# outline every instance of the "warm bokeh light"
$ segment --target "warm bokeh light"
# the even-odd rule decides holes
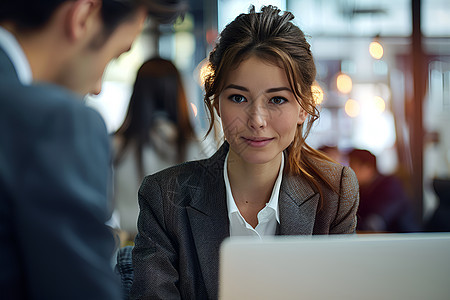
[[[194,117],[197,117],[198,110],[195,104],[191,102],[190,104],[191,106],[192,112],[193,110]]]
[[[360,112],[360,105],[357,100],[352,99],[348,99],[346,103],[345,104],[345,111],[347,115],[353,118],[358,116]]]
[[[373,102],[375,110],[380,113],[384,112],[386,107],[385,101],[382,97],[378,96],[375,96]]]
[[[337,89],[342,93],[347,94],[351,92],[352,88],[352,79],[346,74],[342,73],[338,75],[336,79]]]
[[[324,98],[324,93],[322,89],[319,84],[315,83],[311,86],[312,95],[316,104],[319,105],[323,102]]]
[[[382,58],[384,53],[383,47],[379,42],[373,41],[375,42],[371,42],[369,46],[369,52],[372,57],[376,59],[380,59]]]
[[[209,61],[204,61],[203,65],[200,67],[199,76],[199,81],[202,87],[204,85],[206,78],[211,72],[212,71],[209,63],[207,62]]]

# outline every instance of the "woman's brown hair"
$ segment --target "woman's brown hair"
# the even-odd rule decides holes
[[[170,61],[157,57],[145,61],[138,71],[134,85],[133,91],[125,118],[120,128],[113,134],[123,138],[123,142],[114,161],[115,165],[119,164],[124,155],[126,149],[130,146],[135,146],[138,171],[140,176],[144,177],[143,154],[143,149],[145,145],[151,145],[153,142],[149,134],[157,119],[162,116],[173,123],[176,127],[178,133],[176,142],[177,158],[178,163],[185,161],[186,147],[189,140],[195,137],[194,131],[190,121],[186,97],[182,82],[181,76],[175,65]],[[166,153],[158,153],[163,157]]]
[[[287,155],[286,172],[290,174],[302,174],[322,196],[319,180],[336,192],[336,189],[316,166],[314,160],[329,160],[325,155],[309,146],[305,141],[315,120],[320,116],[311,88],[315,80],[316,72],[314,60],[308,43],[303,32],[296,25],[291,22],[294,18],[293,14],[289,12],[284,12],[273,6],[264,6],[258,14],[252,5],[248,14],[241,14],[235,20],[228,24],[222,32],[216,45],[209,57],[209,65],[210,71],[205,80],[205,92],[204,101],[210,116],[210,125],[208,133],[212,131],[215,121],[214,110],[228,74],[230,70],[237,67],[244,60],[251,56],[256,56],[261,59],[277,64],[285,70],[291,89],[301,107],[307,112],[308,116],[304,123],[298,126],[296,134],[292,143],[285,151]]]

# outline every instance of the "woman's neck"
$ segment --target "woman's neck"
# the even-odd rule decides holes
[[[277,158],[265,164],[252,164],[244,162],[241,158],[230,149],[227,166],[228,172],[228,176],[233,195],[237,204],[240,202],[253,203],[259,205],[265,205],[269,200],[276,180],[278,175],[281,164],[282,155],[281,152]]]

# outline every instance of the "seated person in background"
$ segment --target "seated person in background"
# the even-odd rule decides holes
[[[166,168],[188,160],[198,159],[206,157],[196,136],[190,120],[187,101],[180,74],[173,62],[160,58],[152,58],[142,64],[137,74],[127,113],[123,123],[114,135],[114,147],[116,151],[114,162],[114,178],[115,186],[114,190],[115,208],[119,215],[120,223],[122,244],[132,243],[137,232],[137,221],[139,210],[137,199],[137,192],[145,175],[149,175]]]
[[[336,162],[343,164],[345,164],[344,159],[344,157],[341,152],[337,146],[333,146],[323,145],[316,150],[318,150],[322,152],[326,155],[332,159]]]
[[[145,178],[139,191],[140,212],[133,256],[135,275],[131,293],[131,299],[216,299],[218,294],[219,247],[226,237],[243,236],[255,238],[277,235],[309,235],[354,233],[356,226],[356,215],[359,199],[357,178],[350,168],[329,161],[323,154],[306,144],[305,139],[319,113],[311,91],[316,71],[309,44],[301,30],[291,22],[294,15],[266,5],[258,14],[253,6],[248,14],[241,14],[224,29],[209,59],[211,73],[206,77],[204,100],[210,115],[210,131],[215,123],[215,112],[220,118],[226,141],[210,159],[189,162],[165,170]]]
[[[439,199],[439,205],[426,225],[426,230],[436,232],[450,232],[450,179],[440,178],[433,178],[433,187]]]
[[[358,218],[357,231],[385,232],[406,232],[419,231],[420,227],[414,217],[414,213],[411,202],[406,192],[400,179],[393,175],[387,176],[380,174],[377,167],[376,157],[369,150],[353,149],[348,153],[349,165],[355,172],[360,185],[360,203],[358,211]]]

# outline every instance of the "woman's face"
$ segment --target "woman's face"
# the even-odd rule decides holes
[[[291,89],[284,70],[279,66],[252,56],[241,62],[237,68],[231,70],[226,79],[223,90],[219,96],[217,109],[222,121],[223,130],[226,138],[230,145],[230,156],[245,163],[256,164],[262,164],[280,161],[282,151],[288,147],[293,140],[296,133],[297,126],[305,120],[306,114],[297,101]]]

